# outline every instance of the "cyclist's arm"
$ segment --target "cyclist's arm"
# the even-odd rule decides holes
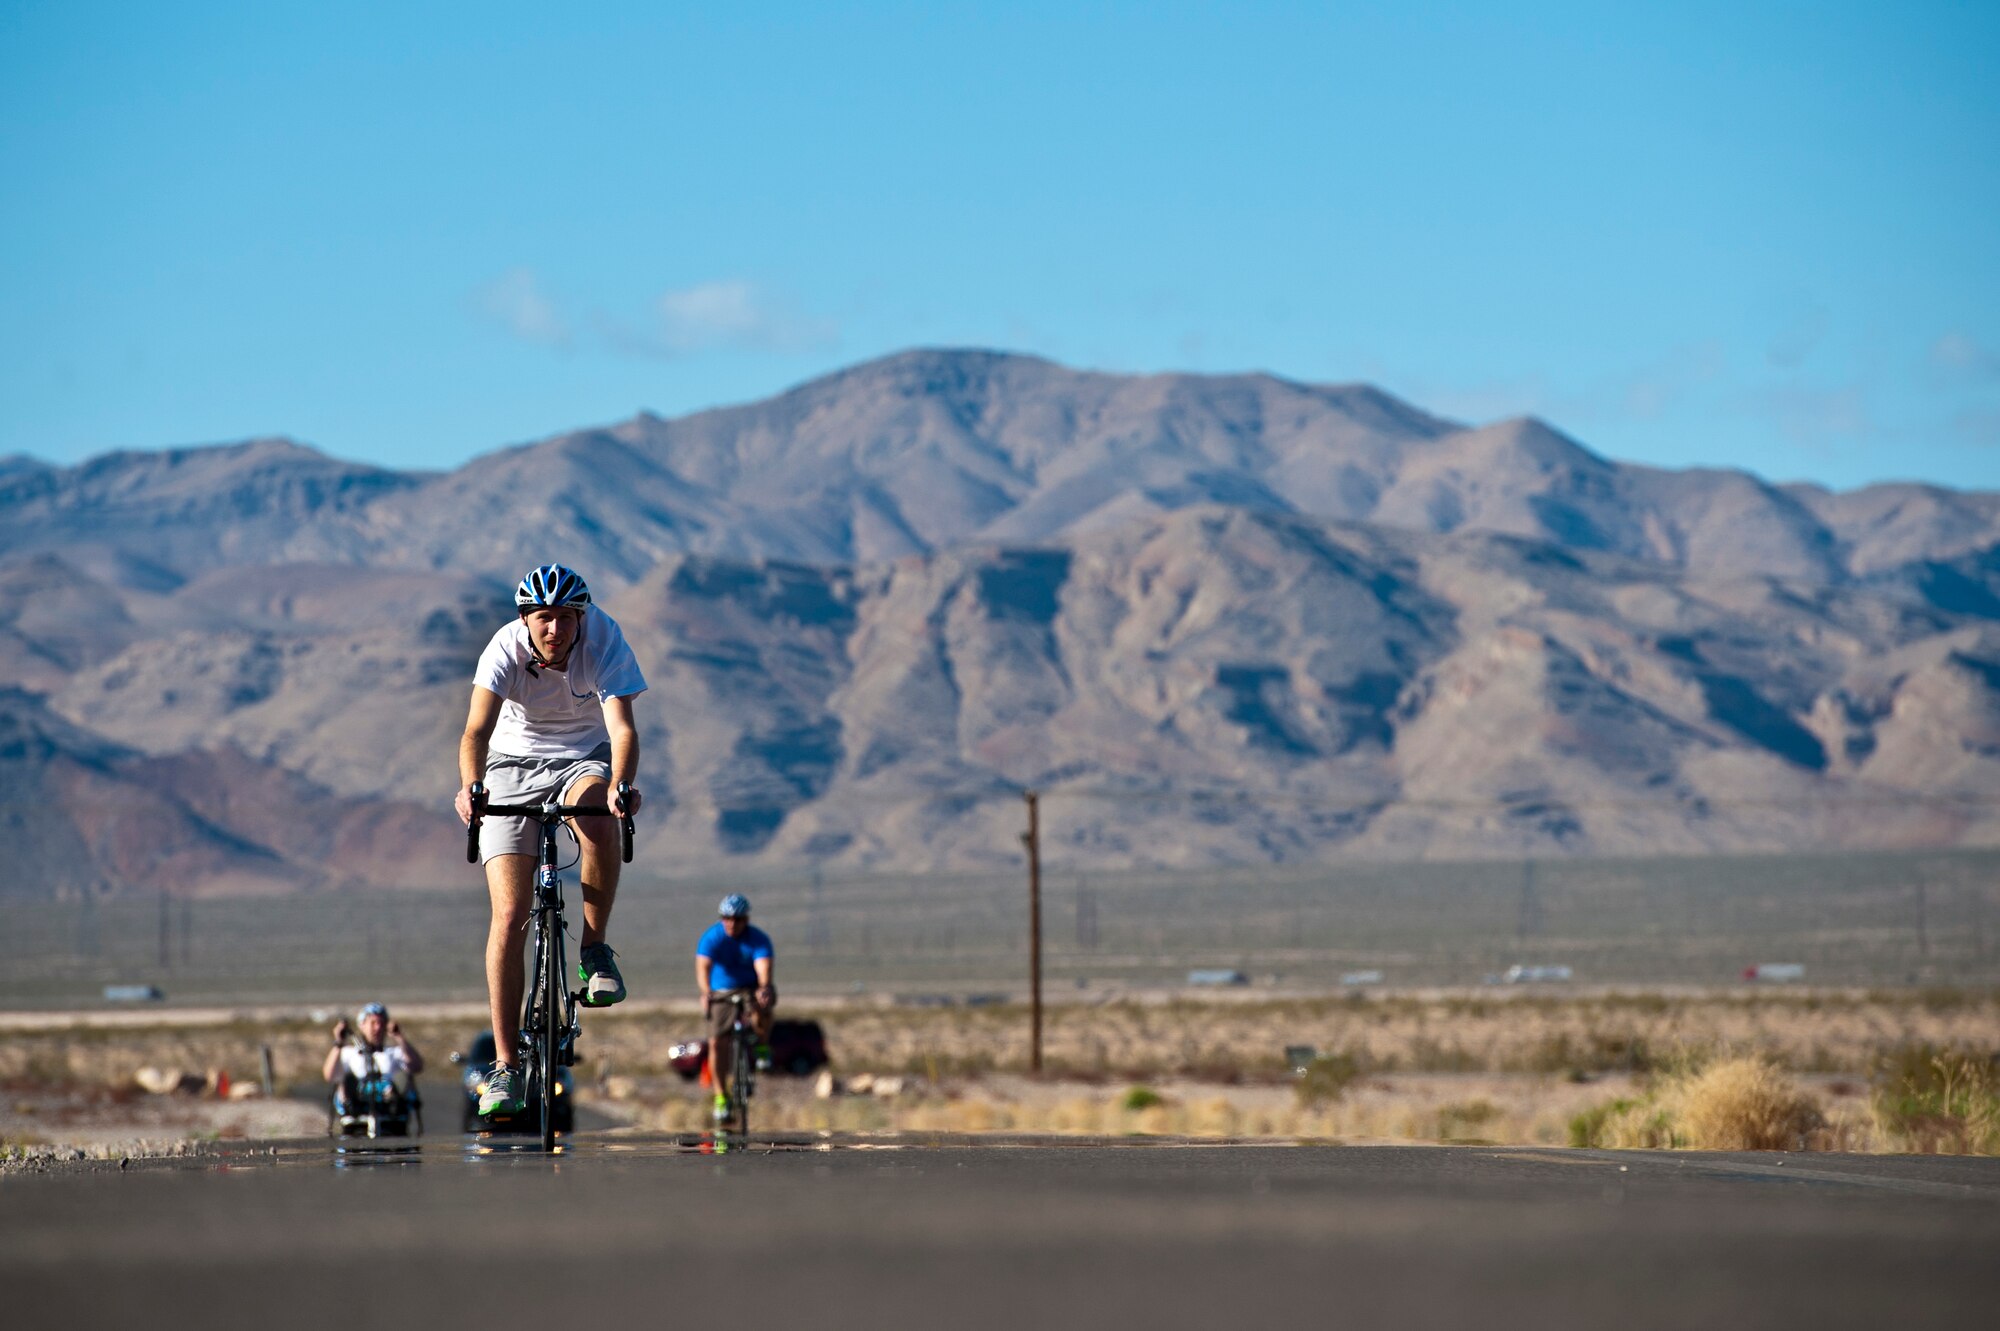
[[[461,788],[455,799],[455,806],[462,821],[469,824],[471,819],[470,785],[483,780],[486,770],[489,741],[499,717],[502,700],[499,695],[481,686],[472,688],[467,724],[461,738],[459,757]]]
[[[760,990],[768,990],[772,987],[774,970],[774,958],[768,955],[753,959],[753,965]]]
[[[323,1081],[330,1083],[339,1080],[341,1071],[343,1046],[336,1044],[328,1053],[323,1068]]]
[[[698,990],[702,1011],[706,1012],[712,997],[710,982],[713,963],[710,957],[698,954],[696,958],[696,973]]]
[[[640,794],[635,788],[622,803],[617,788],[620,784],[634,784],[639,756],[639,737],[633,720],[632,695],[605,699],[602,706],[611,746],[611,775],[612,789],[606,800],[615,813],[626,817],[636,812],[640,803]]]
[[[421,1074],[425,1065],[423,1057],[418,1049],[399,1028],[392,1028],[391,1037],[401,1048],[407,1062],[410,1072],[413,1076]]]

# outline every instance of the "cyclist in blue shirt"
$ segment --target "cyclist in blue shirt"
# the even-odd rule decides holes
[[[714,1115],[718,1121],[728,1119],[734,1108],[726,1092],[737,1054],[731,1032],[734,1016],[730,999],[738,992],[750,993],[745,1015],[755,1031],[760,1052],[767,1048],[777,994],[774,983],[774,950],[768,934],[750,924],[750,903],[744,895],[732,893],[719,903],[719,919],[702,936],[696,948],[696,974],[701,1003],[709,1022],[709,1063],[715,1086]]]

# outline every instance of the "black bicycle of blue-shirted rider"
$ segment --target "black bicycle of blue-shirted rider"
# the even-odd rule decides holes
[[[632,704],[647,684],[617,622],[594,603],[583,577],[561,564],[546,564],[529,571],[516,588],[517,618],[496,630],[479,657],[458,758],[462,784],[454,803],[462,820],[473,825],[477,785],[491,805],[603,805],[608,815],[571,817],[566,824],[579,843],[584,908],[578,976],[585,1005],[604,1006],[621,1001],[627,992],[606,935],[619,878],[618,820],[629,819],[641,802],[634,784],[640,751]],[[519,1044],[524,984],[522,941],[532,908],[540,828],[526,816],[484,818],[478,845],[492,904],[485,958],[496,1060],[478,1106],[482,1115],[512,1115],[524,1108]]]

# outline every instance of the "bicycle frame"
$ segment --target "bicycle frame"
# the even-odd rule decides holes
[[[517,1058],[527,1077],[529,1104],[536,1109],[543,1150],[554,1149],[558,1068],[574,1065],[576,1041],[580,1033],[579,994],[568,985],[557,827],[572,817],[612,815],[604,804],[569,805],[553,802],[537,805],[488,805],[483,785],[475,782],[471,791],[474,812],[468,826],[467,860],[477,863],[480,822],[485,815],[525,816],[539,823],[539,843],[530,921],[534,942],[529,970],[524,979],[523,1008],[517,1040]],[[634,824],[628,815],[620,819],[622,862],[631,862]],[[620,795],[628,794],[629,786],[620,783]]]
[[[748,1136],[748,1102],[754,1091],[755,1042],[753,1029],[745,1015],[749,996],[744,991],[730,993],[729,1000],[734,1007],[730,1033],[732,1060],[729,1092],[737,1133]]]

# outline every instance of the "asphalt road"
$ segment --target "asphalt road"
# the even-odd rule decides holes
[[[553,1158],[524,1147],[433,1137],[414,1147],[337,1151],[325,1143],[221,1146],[190,1160],[55,1168],[0,1177],[0,1278],[9,1325],[103,1327],[660,1327],[1147,1327],[1698,1328],[1990,1326],[2000,1305],[2000,1159],[1590,1152],[1493,1147],[1348,1147],[928,1138],[764,1140],[718,1155],[702,1139],[586,1134]]]

